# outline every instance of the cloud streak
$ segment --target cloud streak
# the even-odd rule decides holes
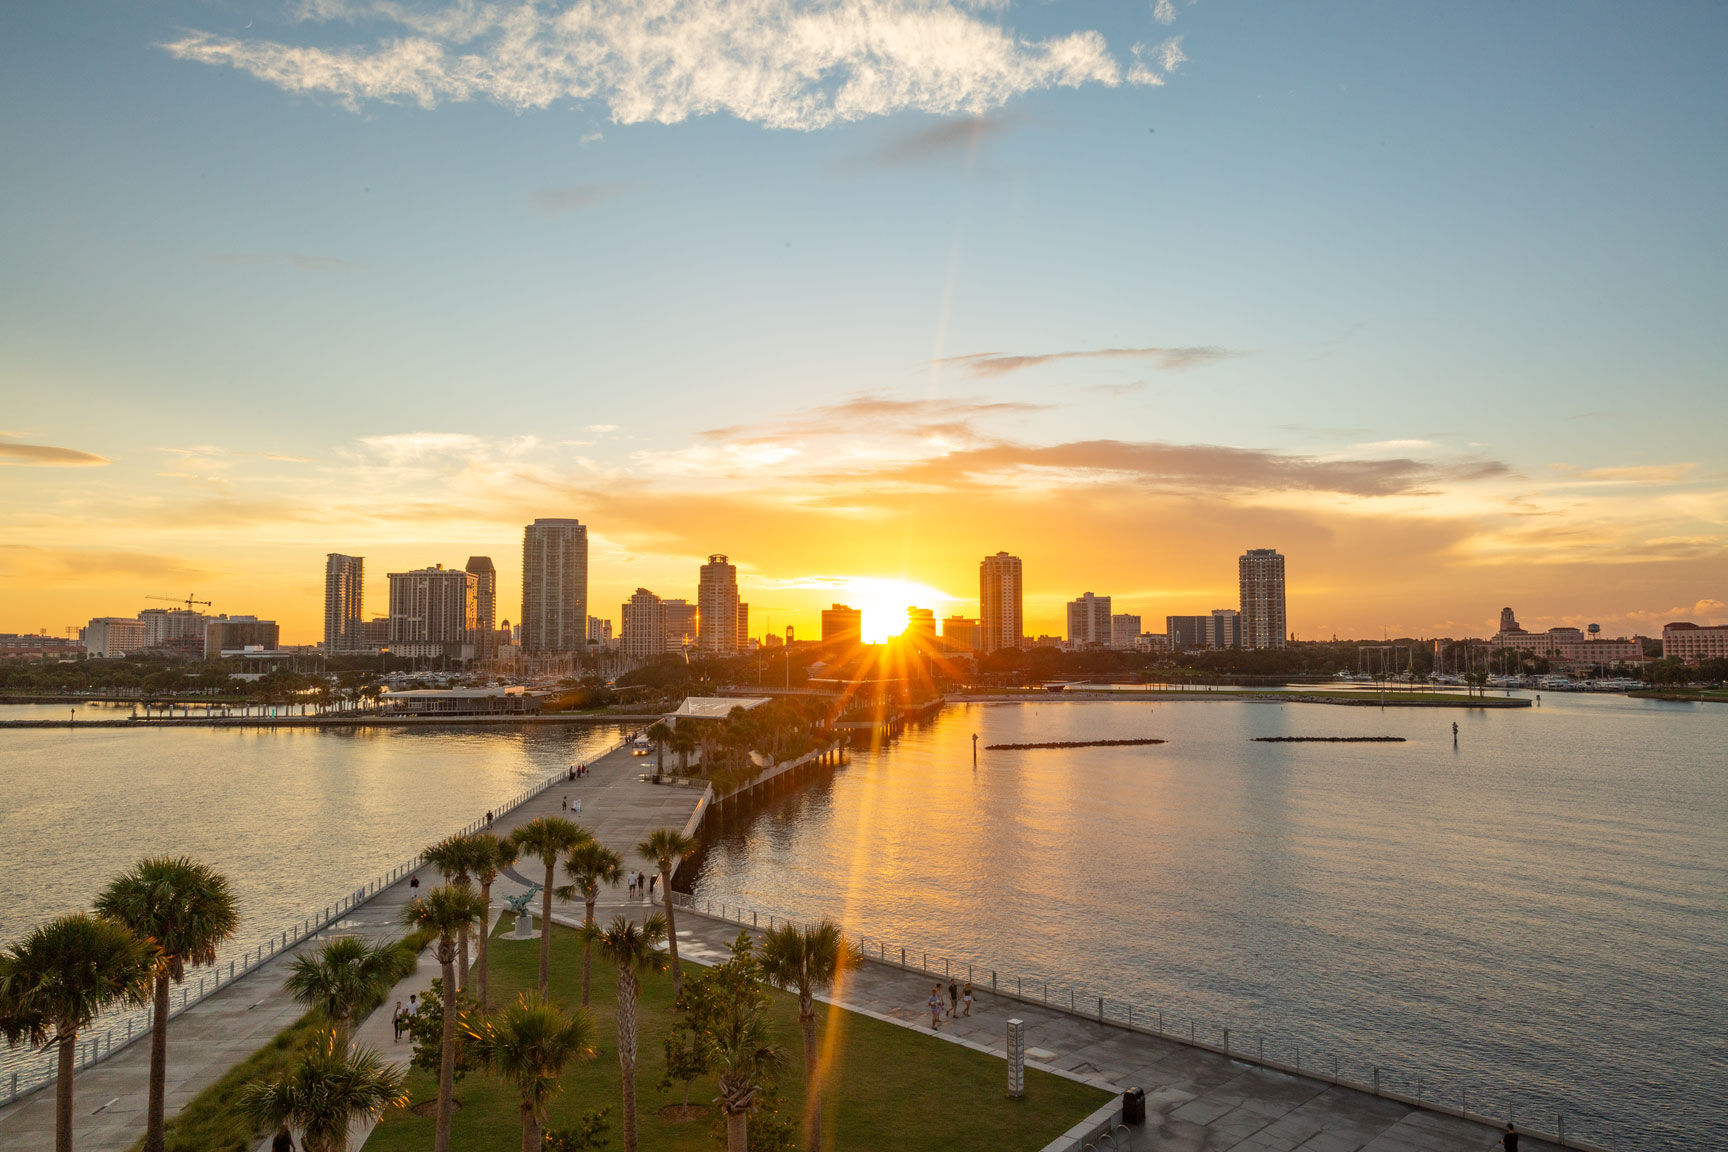
[[[0,435],[0,465],[44,467],[81,467],[104,466],[110,463],[107,458],[87,452],[61,447],[20,443]]]
[[[994,5],[967,0],[584,0],[566,4],[465,2],[425,11],[386,1],[313,0],[302,8],[303,19],[377,26],[383,34],[371,44],[310,45],[193,31],[161,47],[178,59],[237,69],[285,91],[330,96],[353,109],[370,102],[408,103],[426,107],[485,98],[515,108],[538,110],[564,100],[602,104],[615,123],[672,122],[721,113],[775,129],[810,130],[904,111],[979,116],[1026,92],[1061,87],[1162,83],[1159,67],[1181,62],[1180,50],[1137,51],[1127,71],[1111,53],[1101,33],[1083,29],[1043,39],[1025,39],[991,18]]]
[[[1079,360],[1109,360],[1116,359],[1145,361],[1162,370],[1178,370],[1210,363],[1237,354],[1223,348],[1208,346],[1109,348],[1104,349],[1021,355],[978,353],[938,359],[932,363],[961,367],[977,377],[995,377],[1052,363]]]

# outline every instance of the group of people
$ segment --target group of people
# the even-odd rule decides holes
[[[567,779],[573,781],[589,774],[589,767],[585,764],[577,764],[569,768],[567,772]]]
[[[572,801],[570,797],[566,796],[561,800],[561,810],[579,813],[582,811],[582,799],[579,797]]]
[[[406,1005],[399,999],[393,1016],[394,1038],[396,1042],[400,1041],[404,1033],[410,1030],[412,1024],[420,1009],[420,1003],[416,994],[410,994]]]
[[[640,871],[633,871],[626,874],[629,896],[633,901],[639,897],[646,897],[650,902],[654,901],[659,877],[657,873],[653,874],[646,874]]]
[[[931,1014],[931,1028],[938,1032],[945,1014],[948,1019],[970,1016],[974,1000],[971,982],[960,983],[950,980],[947,989],[947,1002],[944,1006],[943,989],[940,984],[934,985],[927,1003]]]

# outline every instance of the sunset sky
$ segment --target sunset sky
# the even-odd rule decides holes
[[[591,526],[591,612],[611,618],[634,587],[689,597],[708,552],[732,556],[757,635],[792,624],[808,636],[827,602],[908,580],[938,613],[976,614],[978,558],[1003,548],[1024,557],[1029,631],[1060,632],[1062,602],[1090,589],[1161,630],[1163,616],[1235,605],[1237,555],[1273,546],[1289,557],[1290,625],[1299,637],[1484,634],[1507,603],[1527,627],[1599,622],[1608,636],[1728,615],[1728,5],[1530,2],[1435,5],[1148,0],[562,0],[542,4],[387,0],[113,2],[0,5],[0,631],[62,630],[194,591],[221,611],[278,618],[288,644],[319,639],[324,553],[367,556],[369,615],[385,614],[385,572],[490,554],[501,570],[500,616],[518,617],[521,527],[536,516],[575,516]]]

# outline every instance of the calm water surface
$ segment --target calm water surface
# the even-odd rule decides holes
[[[715,833],[693,876],[696,894],[783,915],[836,917],[863,934],[1124,1000],[1232,1033],[1232,1042],[1342,1062],[1366,1080],[1375,1064],[1478,1108],[1512,1098],[1517,1116],[1549,1129],[1564,1110],[1568,1131],[1645,1149],[1728,1148],[1728,707],[1546,694],[1541,709],[1472,712],[1211,701],[972,705],[955,708],[814,786]],[[1043,751],[970,751],[991,743],[1161,736],[1162,746]],[[1407,744],[1255,744],[1257,735],[1401,735]]]

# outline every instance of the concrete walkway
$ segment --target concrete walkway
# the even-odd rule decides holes
[[[305,1013],[283,988],[293,958],[341,935],[364,935],[376,940],[396,939],[406,932],[400,921],[411,892],[407,879],[383,890],[326,931],[275,958],[170,1020],[167,1106],[169,1116]],[[592,763],[588,777],[556,785],[497,819],[492,830],[501,835],[539,816],[565,816],[582,824],[634,866],[649,870],[650,864],[634,852],[634,845],[656,827],[684,828],[701,800],[701,789],[653,785],[637,779],[653,762],[624,748]],[[148,1080],[149,1044],[136,1041],[103,1062],[76,1075],[74,1144],[82,1152],[125,1152],[143,1132]],[[53,1149],[55,1094],[52,1084],[0,1110],[0,1148],[8,1152],[35,1152]],[[412,990],[423,996],[438,968],[423,957],[417,976],[392,991],[390,1000],[357,1030],[357,1038],[391,1056],[398,1047],[407,1059],[407,1041],[392,1046],[389,1013]],[[505,894],[522,890],[502,878],[494,890],[495,916]],[[534,860],[521,864],[523,875],[538,881],[542,872]],[[564,797],[583,801],[580,815],[560,808]],[[440,882],[433,870],[420,871],[423,887]],[[428,829],[428,844],[445,833]]]

